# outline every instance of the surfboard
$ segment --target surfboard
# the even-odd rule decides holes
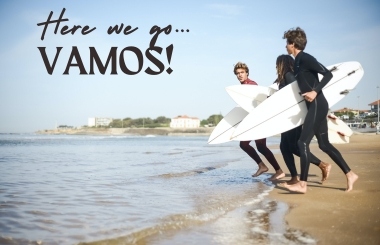
[[[331,113],[327,117],[328,130],[329,142],[333,144],[340,144],[349,143],[349,139],[353,132],[349,126],[344,122]]]
[[[233,85],[226,88],[227,93],[229,93],[235,102],[244,106],[235,107],[220,121],[211,134],[208,141],[208,144],[217,144],[224,143],[230,141],[232,134],[240,122],[247,116],[249,111],[250,111],[257,106],[263,101],[267,99],[267,97],[276,91],[275,89],[268,87],[247,84],[243,85]]]
[[[213,131],[209,138],[208,144],[218,144],[225,143],[231,141],[231,136],[234,131],[239,124],[249,113],[245,110],[240,107],[241,106],[236,106],[219,122],[217,126]],[[327,119],[328,121],[328,134],[330,143],[335,144],[340,144],[349,143],[349,138],[353,133],[346,123],[332,115],[328,115]]]
[[[256,85],[243,84],[245,85],[235,85],[229,86],[225,88],[227,92],[235,102],[245,110],[249,112],[255,108],[256,107],[269,96],[273,94],[273,93],[278,91],[273,88]]]
[[[265,138],[284,132],[303,124],[303,121],[307,112],[306,104],[301,94],[297,83],[293,82],[277,92],[264,101],[258,106],[252,110],[236,128],[231,137],[234,140],[241,140],[241,141]],[[340,63],[327,67],[333,72],[333,77],[329,83],[323,88],[323,92],[328,102],[330,107],[345,97],[359,82],[365,73],[359,62],[352,61]]]
[[[226,87],[227,93],[243,108],[247,111],[250,111],[265,99],[266,94],[271,95],[278,90],[278,85],[274,84],[269,87],[265,87],[245,85],[235,85]],[[332,114],[329,114],[327,117],[329,135],[329,139],[330,143],[335,144],[340,144],[349,143],[349,138],[352,134],[352,130],[341,120]],[[233,113],[228,116],[228,121],[232,121],[235,123],[233,127],[234,128],[230,127],[230,131],[228,133],[232,135],[233,131],[236,129],[238,124],[246,117],[248,113],[243,113],[239,115]],[[214,141],[214,144],[222,143],[230,141],[225,133],[219,140]],[[259,98],[262,97],[262,101],[253,101],[253,97]],[[256,90],[251,88],[251,87],[255,88],[255,87],[259,88]],[[257,93],[262,90],[262,94]]]
[[[210,136],[208,144],[218,144],[225,143],[231,141],[231,136],[232,134],[239,124],[249,113],[245,110],[239,106],[237,106],[230,111],[218,124]],[[351,129],[348,125],[338,118],[332,114],[329,114],[327,118],[328,122],[328,126],[329,132],[328,131],[329,139],[330,143],[334,144],[338,144],[349,143],[349,138],[353,133]]]
[[[238,105],[237,107],[233,108],[217,125],[210,135],[208,140],[208,144],[219,144],[231,141],[231,138],[232,134],[238,125],[248,114],[248,112]]]

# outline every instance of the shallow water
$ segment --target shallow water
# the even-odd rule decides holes
[[[254,241],[258,244],[274,244],[278,242],[289,244],[314,244],[314,240],[302,234],[298,237],[286,228],[283,217],[287,210],[287,205],[270,201],[264,198],[273,187],[266,179],[270,175],[266,174],[254,179],[250,176],[256,169],[256,164],[239,149],[238,143],[234,142],[218,145],[207,145],[207,137],[165,137],[99,136],[19,135],[1,134],[0,139],[0,244],[77,244],[83,242],[95,242],[113,244],[250,244]],[[279,144],[279,137],[268,138],[268,144]]]

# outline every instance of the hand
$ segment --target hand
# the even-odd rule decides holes
[[[317,96],[317,92],[313,91],[309,91],[311,92],[307,92],[301,95],[304,96],[304,99],[309,102],[312,102],[315,98]]]

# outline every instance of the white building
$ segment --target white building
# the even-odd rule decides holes
[[[96,124],[96,118],[88,118],[88,127],[94,127]]]
[[[114,120],[111,118],[106,118],[96,117],[94,118],[88,118],[88,127],[96,127],[103,126],[107,126]]]
[[[183,116],[179,116],[171,119],[170,127],[173,128],[196,128],[200,127],[200,121],[198,118],[194,117],[189,117],[185,115]]]

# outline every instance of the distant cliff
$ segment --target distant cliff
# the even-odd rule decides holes
[[[210,135],[214,128],[206,128],[202,127],[200,128],[89,128],[71,129],[69,128],[65,129],[44,130],[40,130],[35,133],[40,134],[48,134],[53,135],[57,134],[57,135],[61,134],[70,135],[164,135],[168,136],[177,135]]]

